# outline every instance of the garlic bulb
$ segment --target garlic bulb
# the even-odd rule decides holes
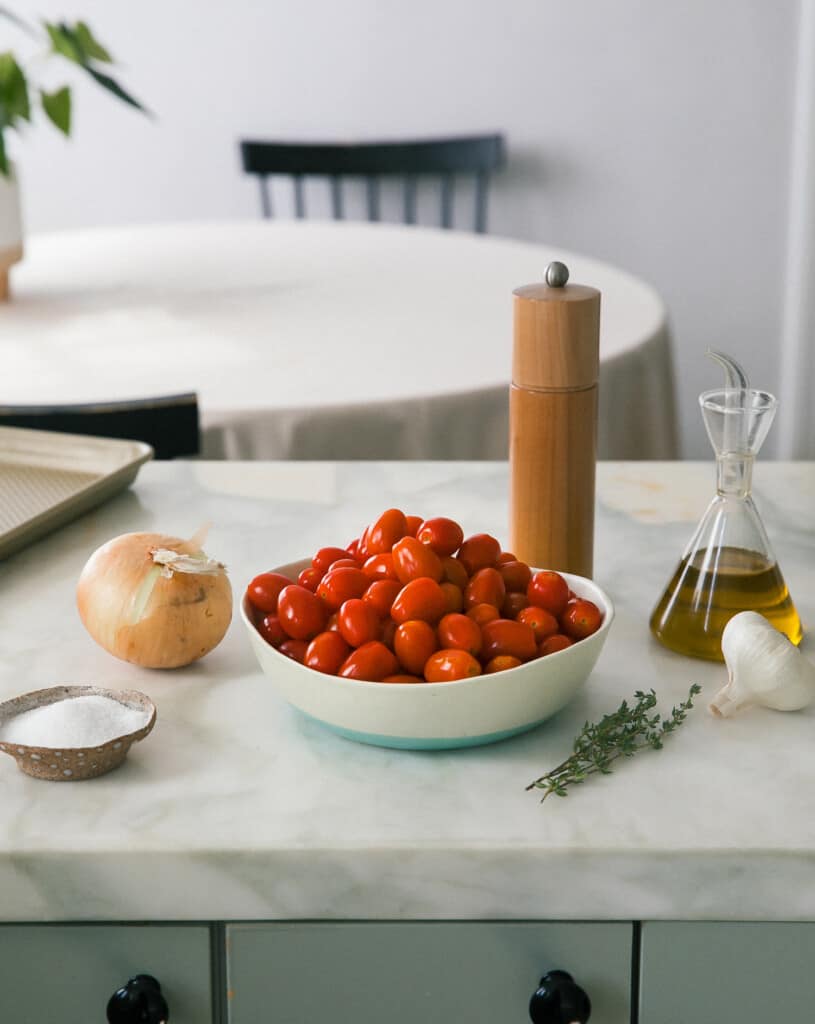
[[[728,717],[744,707],[761,706],[781,711],[800,710],[815,700],[815,667],[788,639],[757,612],[746,611],[737,614],[729,620],[722,634],[722,651],[728,669],[729,681],[714,698],[710,705],[711,712],[717,716]]]
[[[205,555],[201,549],[203,532],[188,540],[157,534],[133,533],[114,538],[93,553],[84,568],[77,585],[77,605],[82,622],[94,640],[113,655],[143,667],[172,668],[186,665],[205,655],[220,643],[231,621],[232,605],[231,587],[223,565]]]

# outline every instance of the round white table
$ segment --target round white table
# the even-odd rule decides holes
[[[197,391],[201,412],[203,455],[210,458],[413,458],[506,458],[513,287],[539,279],[551,258],[566,261],[573,281],[594,285],[602,291],[599,454],[602,458],[671,458],[677,455],[672,365],[665,307],[654,290],[634,277],[602,263],[548,247],[489,237],[400,226],[320,222],[258,222],[250,221],[97,229],[29,238],[23,263],[12,271],[12,300],[0,307],[2,366],[0,405],[98,401]]]

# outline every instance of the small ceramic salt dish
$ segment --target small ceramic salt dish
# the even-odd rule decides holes
[[[156,718],[156,707],[146,694],[128,690],[116,691],[93,686],[58,686],[31,692],[0,703],[0,750],[14,757],[20,770],[33,777],[54,781],[78,781],[98,777],[118,767],[125,759],[132,744],[146,737],[153,728]],[[41,746],[18,741],[23,731],[22,715],[40,709],[45,709],[78,698],[95,698],[85,706],[83,702],[86,726],[91,736],[95,725],[106,737],[93,746]],[[116,713],[123,723],[138,724],[138,728],[115,735],[108,735],[111,731],[116,732],[115,721],[100,729],[101,722],[94,722],[94,712],[99,719],[103,700],[112,700],[122,707]],[[55,728],[53,724],[43,726],[40,715],[40,733],[44,728],[51,734]]]

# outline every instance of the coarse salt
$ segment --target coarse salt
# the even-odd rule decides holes
[[[134,732],[147,725],[150,717],[148,711],[129,707],[111,698],[95,695],[70,698],[22,712],[0,726],[0,741],[40,747],[58,748],[97,747],[124,735]]]

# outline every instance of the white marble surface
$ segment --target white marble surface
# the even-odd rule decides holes
[[[653,686],[666,706],[683,698],[691,682],[700,682],[708,699],[724,679],[724,668],[675,656],[650,640],[647,616],[711,493],[712,466],[697,464],[603,464],[599,471],[596,578],[615,600],[618,615],[600,660],[582,695],[555,719],[530,734],[491,747],[442,753],[397,752],[362,746],[333,736],[280,702],[255,664],[241,623],[235,620],[222,646],[194,668],[163,673],[141,670],[111,658],[86,636],[74,608],[73,587],[88,553],[114,534],[139,529],[185,534],[209,519],[214,523],[208,551],[229,564],[236,595],[254,573],[311,551],[324,542],[346,542],[373,514],[394,503],[413,513],[454,515],[471,532],[485,530],[506,537],[507,470],[504,464],[299,464],[180,463],[146,466],[132,490],[0,566],[0,699],[61,682],[136,688],[150,694],[159,708],[156,729],[119,770],[99,780],[70,784],[46,783],[22,775],[11,758],[0,757],[0,920],[83,920],[341,918],[815,919],[815,709],[795,714],[753,711],[727,722],[712,719],[701,704],[662,752],[641,754],[567,797],[541,805],[523,785],[565,757],[583,720],[600,716],[638,689]],[[763,464],[756,470],[757,500],[805,625],[815,622],[815,464]]]

